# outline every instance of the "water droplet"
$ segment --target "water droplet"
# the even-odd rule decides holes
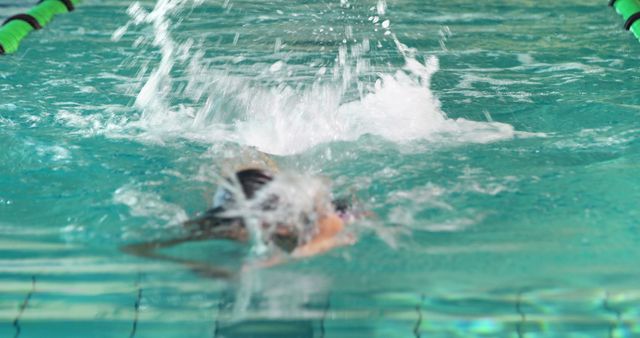
[[[386,11],[387,5],[385,0],[379,0],[377,4],[376,8],[378,15],[384,15]]]

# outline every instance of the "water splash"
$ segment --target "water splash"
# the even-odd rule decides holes
[[[384,17],[388,10],[386,2],[380,0],[374,8],[376,15],[372,21],[376,30],[381,29],[386,37],[391,38],[404,60],[404,68],[379,71],[371,65],[366,56],[371,49],[368,37],[355,44],[345,39],[340,46],[332,68],[308,66],[290,63],[285,58],[263,66],[256,64],[252,65],[253,76],[242,75],[241,66],[229,61],[224,67],[210,65],[211,60],[205,57],[204,48],[190,39],[181,43],[175,41],[172,36],[172,18],[189,4],[197,7],[202,1],[159,0],[152,11],[146,12],[139,3],[134,3],[129,10],[132,20],[123,30],[118,30],[114,35],[114,39],[121,37],[129,25],[150,24],[154,32],[153,45],[160,49],[161,61],[146,78],[143,71],[144,84],[138,93],[135,105],[142,113],[139,120],[129,123],[131,127],[139,128],[160,138],[177,137],[212,143],[226,141],[254,147],[266,153],[284,155],[301,153],[320,144],[338,141],[354,141],[365,135],[375,135],[396,143],[405,143],[418,140],[483,143],[512,138],[517,134],[510,125],[496,122],[477,122],[464,119],[450,119],[441,109],[440,103],[430,88],[430,79],[438,69],[438,59],[432,56],[420,62],[416,51],[402,44],[392,32],[390,20]],[[182,85],[176,87],[172,73],[183,71]],[[300,72],[316,74],[301,80],[292,78],[294,73]],[[349,25],[345,30],[345,37],[353,37],[353,28]]]
[[[427,56],[401,42],[394,33],[387,2],[380,0],[370,11],[371,16],[363,21],[374,31],[367,35],[357,31],[357,26],[346,23],[342,33],[330,26],[326,29],[339,36],[335,48],[317,52],[303,51],[307,58],[318,58],[326,61],[300,61],[287,52],[287,43],[281,36],[274,39],[275,45],[258,44],[259,38],[249,32],[233,32],[233,50],[239,50],[237,55],[212,56],[206,44],[196,37],[180,38],[178,20],[189,20],[180,16],[186,8],[200,5],[201,1],[159,0],[151,11],[147,11],[137,2],[130,6],[131,22],[113,35],[114,40],[121,38],[131,26],[152,27],[147,46],[160,51],[160,60],[152,67],[153,61],[143,64],[137,78],[140,84],[134,107],[141,112],[137,119],[127,120],[124,129],[135,130],[131,134],[138,139],[163,141],[178,138],[214,145],[233,143],[242,147],[250,146],[268,154],[289,155],[302,153],[319,145],[339,141],[354,142],[366,135],[372,135],[397,144],[420,142],[429,144],[444,143],[486,143],[512,138],[518,134],[511,125],[492,121],[484,122],[449,118],[431,88],[431,79],[439,69],[439,60],[434,56]],[[237,193],[238,207],[227,212],[234,216],[243,218],[251,233],[253,253],[259,256],[267,252],[272,229],[263,229],[263,224],[295,224],[301,227],[298,231],[307,237],[313,235],[313,220],[300,221],[315,214],[319,196],[329,196],[326,182],[310,177],[285,173],[270,184],[258,198],[247,201]],[[275,210],[265,210],[259,206],[274,195],[286,197]],[[395,247],[396,235],[391,233],[385,235],[377,224],[366,224],[390,245]],[[375,49],[395,52],[394,60],[380,59]],[[247,56],[238,45],[252,42],[256,45],[243,46],[259,56]],[[355,5],[345,1],[341,3],[342,10],[352,10]],[[137,38],[136,44],[143,46],[145,42]],[[333,53],[333,59],[327,57],[327,53]],[[322,27],[318,32],[327,33]]]
[[[180,224],[188,219],[186,212],[179,206],[162,200],[161,197],[153,193],[144,192],[130,185],[126,185],[114,191],[113,200],[115,204],[123,204],[129,207],[132,216],[141,217],[152,217],[163,221],[170,225],[176,225]]]
[[[261,256],[269,252],[269,248],[274,246],[271,240],[272,235],[276,233],[278,227],[285,226],[293,233],[298,234],[297,245],[301,245],[309,241],[316,233],[316,223],[319,218],[328,213],[332,212],[330,183],[320,177],[312,177],[292,172],[281,172],[276,175],[273,180],[257,191],[254,197],[250,199],[246,199],[239,182],[233,181],[220,182],[233,196],[234,203],[222,214],[227,217],[242,218],[250,233],[251,246],[255,256]]]

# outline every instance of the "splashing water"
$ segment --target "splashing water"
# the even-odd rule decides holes
[[[128,337],[137,322],[137,336],[349,336],[378,337],[437,336],[632,336],[639,328],[628,321],[637,311],[637,262],[640,234],[638,163],[640,159],[638,104],[628,66],[636,60],[634,42],[615,25],[619,18],[594,2],[519,1],[506,4],[467,1],[444,2],[371,0],[269,1],[241,0],[208,0],[197,6],[186,0],[163,14],[153,8],[159,0],[138,0],[145,19],[137,27],[124,12],[134,1],[108,0],[82,7],[82,14],[59,17],[58,28],[37,36],[23,51],[0,62],[0,122],[5,149],[0,156],[0,221],[2,260],[3,322],[11,322],[32,288],[31,275],[39,278],[33,301],[25,310],[22,334],[47,331],[50,336],[89,336],[97,330]],[[136,258],[117,250],[122,245],[186,238],[193,229],[181,223],[209,207],[217,174],[249,144],[273,152],[297,155],[273,158],[288,169],[331,176],[334,191],[359,199],[372,214],[348,227],[360,235],[358,243],[305,261],[242,274],[228,281],[211,280],[185,260],[236,270],[247,260],[247,246],[218,240],[191,242],[154,252],[173,260]],[[522,139],[506,124],[484,123],[493,119],[521,129],[547,131],[550,137]],[[104,36],[130,20],[120,43],[104,44]],[[166,21],[166,36],[153,45],[159,31],[150,17],[155,10],[155,20]],[[381,241],[397,234],[396,250]],[[505,139],[492,144],[465,144]]]
[[[316,233],[315,221],[325,213],[332,211],[330,190],[328,182],[318,177],[311,177],[291,172],[281,172],[276,175],[273,180],[260,189],[252,199],[246,199],[238,181],[222,182],[222,184],[233,196],[234,203],[223,212],[224,217],[242,218],[250,233],[251,245],[254,255],[260,256],[268,252],[269,248],[273,246],[271,239],[279,226],[284,226],[293,233],[298,234],[297,245],[306,244]]]
[[[135,130],[134,137],[147,140],[187,139],[208,144],[232,143],[252,147],[269,154],[290,155],[302,153],[318,145],[338,141],[353,142],[365,135],[373,135],[398,144],[420,141],[447,143],[486,143],[511,138],[519,134],[510,125],[496,122],[479,122],[462,119],[450,119],[441,109],[440,102],[431,90],[431,78],[439,69],[439,60],[434,56],[421,58],[416,50],[401,43],[392,30],[392,24],[385,16],[388,9],[386,1],[378,1],[368,22],[383,32],[384,40],[396,48],[404,65],[379,67],[372,65],[372,36],[357,40],[350,24],[345,27],[344,40],[337,46],[334,60],[326,63],[301,64],[281,53],[287,44],[279,37],[275,39],[275,48],[261,61],[252,64],[250,73],[245,71],[244,55],[219,58],[209,56],[204,44],[190,37],[180,43],[176,37],[178,16],[202,4],[202,0],[159,0],[149,12],[137,1],[127,10],[132,20],[112,35],[114,40],[120,39],[131,26],[150,25],[153,29],[150,36],[140,36],[135,43],[141,45],[148,40],[160,53],[160,60],[149,74],[145,63],[138,73],[139,90],[134,105],[142,113],[136,121],[127,121],[124,129]],[[272,182],[257,198],[247,201],[240,192],[236,197],[240,203],[228,214],[244,219],[251,236],[251,246],[254,256],[264,255],[272,244],[268,241],[275,229],[264,228],[262,224],[295,224],[303,242],[313,235],[313,225],[319,196],[330,196],[326,183],[320,179],[285,173]],[[396,246],[395,234],[385,234],[381,226],[370,226],[389,245]],[[273,196],[286,196],[274,210],[265,210],[260,206]],[[234,46],[238,45],[239,35],[247,39],[245,34],[235,33]],[[352,4],[343,2],[341,8],[353,8]],[[189,20],[183,16],[179,20]]]
[[[132,126],[163,137],[179,137],[213,143],[223,141],[252,146],[269,154],[288,155],[300,153],[320,144],[336,141],[354,141],[364,135],[375,135],[396,143],[404,143],[416,140],[482,143],[511,138],[517,134],[510,125],[494,122],[476,122],[463,119],[450,120],[440,108],[440,103],[430,89],[430,78],[438,69],[438,59],[431,55],[423,64],[417,58],[414,51],[400,43],[391,31],[389,20],[384,20],[380,26],[386,30],[385,36],[391,36],[404,59],[405,67],[394,71],[378,73],[374,83],[364,81],[361,77],[373,71],[364,57],[371,47],[368,38],[349,47],[341,45],[332,71],[322,67],[311,84],[293,85],[287,76],[296,65],[289,65],[283,59],[265,67],[266,79],[253,79],[233,74],[233,64],[221,69],[208,66],[203,51],[197,48],[191,39],[179,44],[171,38],[171,17],[188,4],[198,6],[202,1],[181,1],[159,0],[152,12],[146,12],[139,3],[135,3],[128,9],[133,21],[112,35],[117,40],[130,25],[151,24],[154,30],[153,45],[160,47],[161,57],[160,63],[146,80],[137,97],[135,105],[144,113]],[[179,89],[174,88],[172,74],[177,64],[186,65],[186,84]],[[189,99],[193,105],[170,105],[172,98]],[[378,14],[383,16],[388,6],[382,0],[376,7]]]

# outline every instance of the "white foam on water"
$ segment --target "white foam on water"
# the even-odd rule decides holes
[[[500,178],[484,177],[479,180],[472,171],[459,177],[457,183],[447,186],[442,186],[430,183],[407,190],[400,190],[389,193],[386,203],[392,206],[388,216],[388,221],[395,224],[400,224],[404,227],[413,231],[442,232],[456,232],[463,231],[483,221],[487,211],[482,211],[466,209],[460,209],[450,198],[455,195],[464,195],[468,194],[494,196],[506,192],[515,192],[513,186],[517,179],[509,176]],[[419,215],[425,212],[432,212],[433,214],[427,221]]]
[[[368,66],[365,55],[368,51],[369,41],[354,45],[340,47],[334,70],[327,72],[327,68],[310,69],[318,78],[310,84],[289,84],[286,60],[280,60],[265,66],[258,79],[237,75],[236,66],[231,64],[225,69],[210,67],[199,48],[190,40],[178,44],[171,36],[172,16],[188,4],[197,5],[200,1],[159,0],[152,11],[146,12],[139,3],[134,3],[129,11],[133,21],[114,33],[113,39],[123,36],[130,25],[150,24],[154,31],[153,44],[161,50],[161,60],[144,82],[134,104],[142,113],[138,121],[129,122],[129,126],[147,131],[140,137],[178,137],[213,143],[224,141],[255,147],[269,154],[288,155],[301,153],[320,144],[338,141],[354,141],[365,135],[375,135],[396,143],[404,143],[420,140],[471,143],[484,143],[512,138],[517,134],[511,125],[495,122],[479,122],[462,119],[450,119],[441,109],[440,102],[430,89],[430,78],[438,69],[438,59],[432,56],[420,63],[414,51],[403,45],[391,34],[400,52],[405,58],[405,67],[394,71],[378,73],[375,83],[362,82],[361,75],[375,71]],[[184,66],[186,83],[176,90],[172,73],[178,64]],[[172,98],[190,101],[191,104],[171,104]],[[352,88],[358,88],[359,94],[354,97]],[[378,7],[387,9],[384,0]]]
[[[170,225],[180,224],[188,219],[187,215],[184,209],[177,205],[164,201],[161,197],[154,193],[141,191],[132,185],[126,185],[114,191],[113,200],[116,204],[124,204],[128,207],[132,216],[145,217],[150,217],[162,220],[166,222]]]
[[[36,151],[39,156],[44,157],[49,157],[51,161],[55,162],[69,160],[71,159],[71,152],[67,149],[61,146],[57,145],[51,146],[40,146],[36,147]]]

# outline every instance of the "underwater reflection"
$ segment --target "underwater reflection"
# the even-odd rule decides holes
[[[324,321],[330,305],[330,292],[331,280],[325,276],[302,274],[279,271],[255,270],[241,274],[237,283],[230,284],[228,289],[223,295],[219,302],[219,309],[216,321],[214,337],[293,337],[324,337]]]

